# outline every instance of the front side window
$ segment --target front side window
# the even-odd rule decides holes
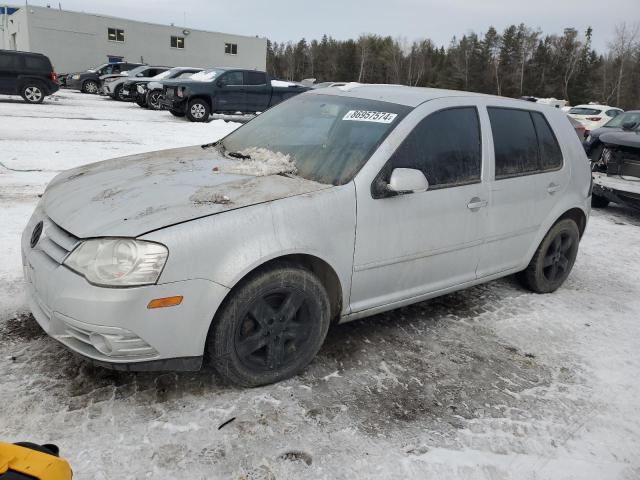
[[[240,86],[244,84],[244,78],[242,72],[230,72],[222,76],[220,80],[223,85],[228,86]]]
[[[238,45],[234,43],[225,43],[225,54],[236,55],[237,55],[238,51]]]
[[[495,156],[495,179],[502,179],[541,172],[556,169],[562,166],[562,153],[556,138],[542,113],[523,110],[505,108],[489,107],[488,111],[492,130]]]
[[[171,38],[170,42],[171,48],[184,49],[185,47],[185,41],[184,37],[175,36],[171,36]]]
[[[124,31],[123,29],[109,28],[108,29],[108,39],[109,41],[120,42],[124,42],[125,40],[125,36]]]
[[[341,185],[351,181],[384,139],[401,121],[412,108],[402,105],[379,101],[329,95],[303,94],[291,98],[266,111],[232,133],[220,143],[220,147],[227,152],[251,152],[255,147],[288,156],[295,165],[299,177],[326,184]]]
[[[422,120],[407,137],[393,155],[377,179],[388,182],[394,168],[409,168],[421,170],[429,182],[429,190],[480,182],[482,159],[479,117],[475,107],[459,107],[439,111],[431,114]]]

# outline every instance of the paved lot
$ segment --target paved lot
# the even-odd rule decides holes
[[[144,111],[135,106],[64,91],[41,107],[0,99],[0,214],[0,405],[0,439],[58,443],[73,465],[77,478],[250,478],[254,479],[323,478],[595,479],[640,479],[640,385],[640,214],[617,206],[593,213],[573,273],[564,287],[553,295],[534,295],[522,289],[510,278],[332,329],[319,356],[303,375],[271,387],[243,390],[221,385],[212,372],[162,375],[118,373],[89,366],[44,335],[26,309],[21,276],[18,239],[43,187],[58,170],[113,156],[214,140],[235,126],[221,122],[198,125],[175,119],[167,113]]]

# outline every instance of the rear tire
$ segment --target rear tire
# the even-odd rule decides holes
[[[21,88],[20,93],[25,102],[32,104],[41,104],[45,97],[45,92],[44,88],[41,83],[37,82],[26,82]]]
[[[136,104],[142,108],[147,108],[147,104],[144,98],[145,97],[137,97],[136,100]]]
[[[206,122],[210,118],[211,110],[208,104],[205,100],[198,98],[190,101],[186,110],[186,115],[189,120],[193,122]]]
[[[558,289],[565,281],[572,269],[577,255],[580,236],[578,227],[572,219],[565,219],[556,223],[549,231],[539,246],[528,266],[519,276],[524,286],[537,293],[550,293]]]
[[[117,85],[113,93],[113,98],[118,101],[127,101],[127,98],[124,97],[122,91],[123,93],[123,85]]]
[[[91,94],[97,94],[99,89],[98,83],[92,80],[89,80],[83,83],[81,91],[84,93]]]
[[[325,289],[319,280],[309,271],[294,265],[280,264],[253,274],[232,291],[215,317],[207,339],[206,358],[226,381],[246,387],[254,387],[284,380],[298,373],[310,363],[324,342],[330,324],[330,301]]]
[[[608,199],[602,196],[594,194],[592,194],[591,206],[594,208],[604,208],[608,206],[610,202]]]
[[[170,112],[173,116],[178,117],[183,117],[185,116],[185,112],[184,111],[176,110],[171,109]]]

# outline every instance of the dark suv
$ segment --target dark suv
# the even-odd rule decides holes
[[[9,95],[21,95],[26,102],[35,104],[42,103],[45,97],[54,93],[59,89],[56,74],[48,57],[42,54],[4,50],[0,50],[0,94]]]

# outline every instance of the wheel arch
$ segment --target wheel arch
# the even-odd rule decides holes
[[[326,290],[330,300],[332,321],[337,320],[342,309],[344,299],[342,285],[339,277],[336,271],[329,263],[317,256],[305,253],[292,253],[282,255],[268,259],[250,269],[240,276],[236,280],[231,286],[223,302],[230,298],[231,293],[248,278],[266,269],[279,265],[291,265],[301,267],[306,269],[313,273],[320,281]]]
[[[587,215],[581,208],[575,207],[564,212],[561,216],[556,219],[551,228],[559,222],[565,219],[571,219],[577,224],[580,234],[581,239],[586,229],[587,221]]]
[[[194,100],[202,100],[207,103],[210,109],[210,112],[213,112],[213,103],[210,97],[206,95],[202,94],[195,94],[191,96],[190,96],[186,102],[187,106]]]

